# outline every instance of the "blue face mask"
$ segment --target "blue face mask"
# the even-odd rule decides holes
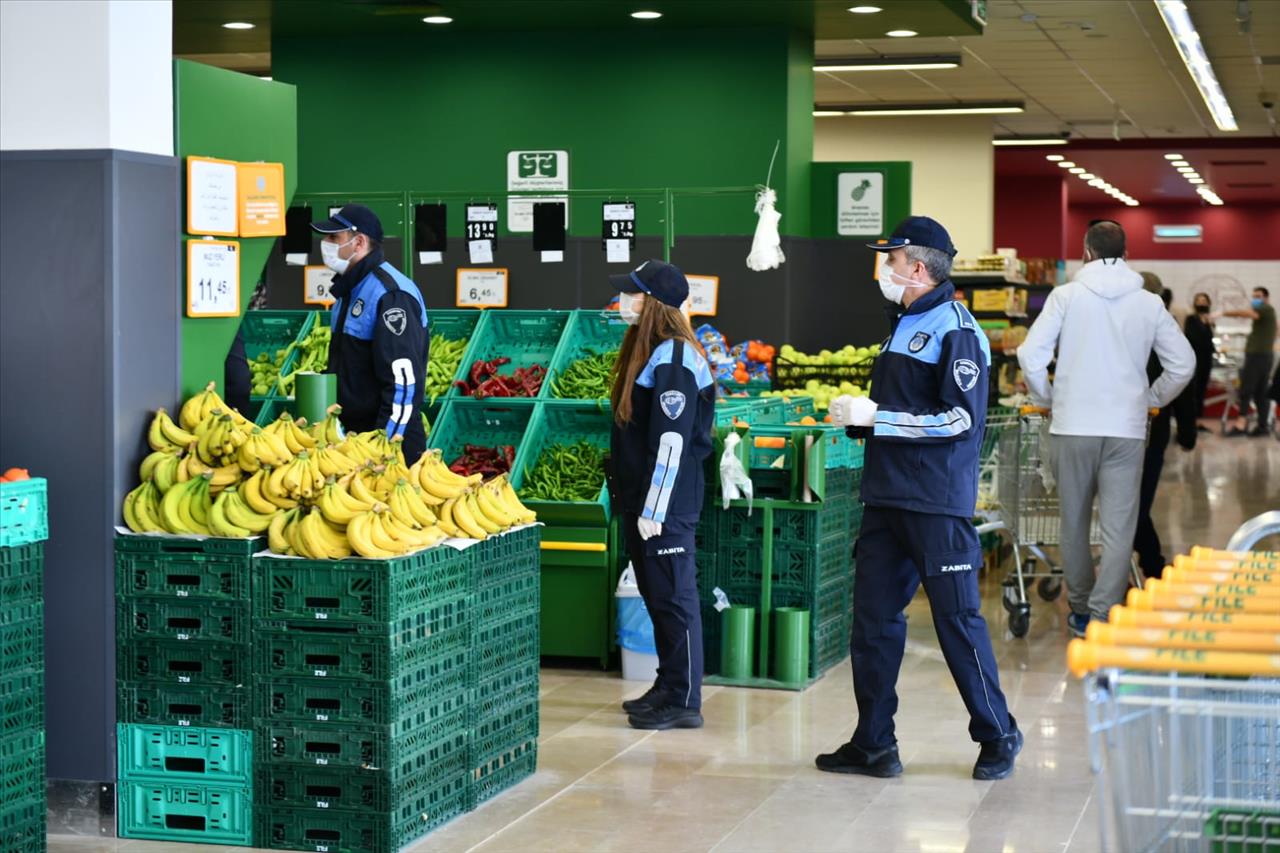
[[[1259,298],[1254,298],[1251,302],[1252,307],[1256,310],[1261,309],[1264,303],[1263,299]]]

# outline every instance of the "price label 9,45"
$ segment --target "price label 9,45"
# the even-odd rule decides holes
[[[460,308],[477,308],[506,307],[508,303],[508,289],[509,277],[507,268],[458,268],[456,282],[456,306]]]
[[[330,292],[334,271],[323,265],[309,265],[304,268],[304,302],[308,304],[329,306],[335,301]]]

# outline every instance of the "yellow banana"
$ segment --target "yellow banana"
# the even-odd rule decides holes
[[[472,518],[486,533],[492,535],[502,532],[503,527],[488,516],[479,505],[477,491],[473,490],[462,499],[466,502],[466,507]]]
[[[455,526],[468,538],[480,540],[487,538],[487,531],[472,515],[465,496],[456,499],[452,507],[452,520]]]
[[[476,496],[477,505],[483,514],[502,529],[506,529],[515,526],[519,521],[518,517],[508,511],[499,499],[497,491],[488,485],[480,487]]]
[[[165,493],[177,483],[178,471],[181,461],[178,455],[174,454],[163,460],[154,467],[151,478],[161,493]]]
[[[220,490],[228,486],[239,482],[243,474],[239,465],[234,462],[228,465],[214,469],[210,472],[212,476],[210,484],[213,488]]]
[[[374,517],[369,524],[370,537],[375,547],[398,554],[404,553],[407,549],[406,544],[397,538],[392,532],[388,530],[382,522],[382,516],[388,512],[385,504],[379,504],[374,511]]]
[[[176,460],[179,449],[172,447],[167,447],[158,450],[154,450],[144,458],[139,468],[139,478],[141,483],[153,479],[154,472],[160,463],[172,458]]]
[[[354,551],[364,557],[376,559],[388,558],[396,556],[398,552],[384,549],[374,544],[372,539],[371,526],[376,519],[375,511],[371,510],[356,516],[348,527],[347,532],[348,539]]]
[[[284,535],[285,526],[289,523],[291,515],[298,511],[294,509],[277,512],[273,517],[268,527],[268,546],[271,551],[284,555],[289,549],[289,544]]]
[[[344,532],[337,531],[327,522],[319,512],[313,509],[311,517],[311,526],[315,539],[322,543],[329,557],[335,559],[341,559],[352,555],[352,551]]]
[[[273,470],[270,474],[260,485],[260,491],[263,498],[279,508],[292,509],[298,505],[298,501],[290,496],[282,484],[282,478],[289,466],[285,466]]]
[[[209,511],[209,529],[214,536],[230,538],[248,538],[252,537],[252,531],[229,520],[226,515],[229,498],[236,493],[232,490],[224,490],[213,503]]]
[[[191,490],[195,487],[195,481],[189,481],[173,488],[166,492],[160,504],[160,520],[163,526],[168,532],[181,535],[188,535],[197,532],[187,525],[186,521],[179,510],[182,501],[189,498]]]
[[[316,505],[327,521],[336,525],[345,526],[362,510],[356,509],[343,502],[339,496],[342,490],[335,482],[329,482],[322,491]]]
[[[187,452],[189,453],[182,457],[175,473],[174,483],[183,483],[189,481],[193,476],[190,465],[194,458],[194,452]]]
[[[536,521],[536,513],[526,507],[520,500],[510,482],[508,476],[504,474],[495,479],[491,484],[496,497],[504,508],[516,519],[518,524],[527,524]]]
[[[207,390],[194,395],[183,404],[179,413],[179,423],[185,429],[193,431],[203,418],[201,410],[204,395],[207,394]]]
[[[405,491],[405,502],[413,518],[424,527],[434,525],[437,517],[433,511],[421,498],[420,486],[406,484]]]
[[[147,532],[145,528],[137,518],[134,512],[134,505],[147,485],[145,482],[134,489],[127,493],[124,499],[122,507],[122,516],[126,526],[134,532],[141,533]]]
[[[180,512],[189,512],[192,519],[201,527],[207,530],[211,505],[209,490],[211,475],[202,475],[201,477],[195,478],[190,500],[180,504]]]
[[[399,523],[407,527],[411,528],[419,524],[406,502],[406,493],[408,489],[407,480],[402,479],[391,489],[388,500],[388,506],[391,513]]]
[[[381,513],[378,521],[386,532],[397,540],[409,551],[422,549],[434,544],[431,537],[423,528],[411,525],[404,525],[389,511]]]
[[[142,484],[142,492],[136,496],[131,508],[135,519],[147,532],[161,532],[165,529],[159,520],[159,501],[161,496],[155,484],[150,482]]]
[[[423,467],[420,475],[419,484],[426,493],[440,499],[447,500],[456,498],[462,495],[467,487],[465,483],[448,483],[434,477],[432,467],[429,463]]]
[[[367,482],[361,475],[362,472],[357,472],[352,478],[349,483],[348,490],[351,496],[363,503],[368,504],[370,507],[381,502],[381,498],[371,490]]]
[[[239,495],[248,508],[255,513],[263,515],[273,514],[279,507],[265,498],[262,492],[262,488],[269,470],[264,467],[244,481],[239,488]]]
[[[247,530],[254,534],[261,534],[267,529],[277,510],[273,506],[273,511],[269,513],[259,513],[253,510],[245,501],[239,490],[232,488],[224,491],[219,497],[220,502],[225,499],[225,505],[223,511],[225,518],[231,523]]]
[[[465,534],[457,526],[453,520],[452,514],[453,508],[456,503],[456,499],[451,499],[443,504],[440,508],[437,524],[445,533],[454,538],[464,538]]]

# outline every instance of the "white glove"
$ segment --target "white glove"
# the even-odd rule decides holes
[[[830,401],[829,410],[833,425],[840,426],[872,426],[878,408],[877,404],[867,397],[855,397],[847,395],[842,395]]]
[[[662,524],[651,519],[639,518],[637,521],[637,528],[642,540],[647,540],[654,536],[662,534]]]

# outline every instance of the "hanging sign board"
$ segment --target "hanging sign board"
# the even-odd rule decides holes
[[[468,204],[465,208],[465,222],[466,238],[470,262],[474,264],[493,263],[493,250],[496,239],[496,230],[498,215],[497,206],[489,204],[481,205]]]
[[[568,152],[564,150],[541,150],[537,151],[509,151],[507,161],[507,187],[509,191],[532,191],[565,190],[569,189],[569,161]],[[565,204],[565,223],[568,228],[568,199],[564,195],[538,198],[531,197],[509,198],[507,228],[514,233],[531,233],[533,229],[533,204],[537,202],[561,202]]]
[[[187,276],[188,286],[187,317],[238,317],[240,313],[239,271],[239,243],[235,241],[201,240],[187,240]]]
[[[240,237],[282,236],[286,234],[285,209],[284,170],[282,163],[239,163],[237,168],[239,231]]]
[[[309,265],[304,268],[304,302],[308,304],[329,306],[336,300],[330,295],[330,288],[334,275],[334,271],[323,265]]]
[[[884,231],[884,175],[879,172],[848,172],[837,175],[837,233],[842,236],[879,237]]]
[[[233,161],[191,156],[187,160],[187,233],[197,235],[238,236],[237,205],[237,164]]]
[[[715,316],[717,312],[719,276],[712,276],[685,274],[689,284],[689,316]]]
[[[508,268],[458,268],[456,276],[456,306],[460,308],[499,308],[506,307],[508,303]]]

